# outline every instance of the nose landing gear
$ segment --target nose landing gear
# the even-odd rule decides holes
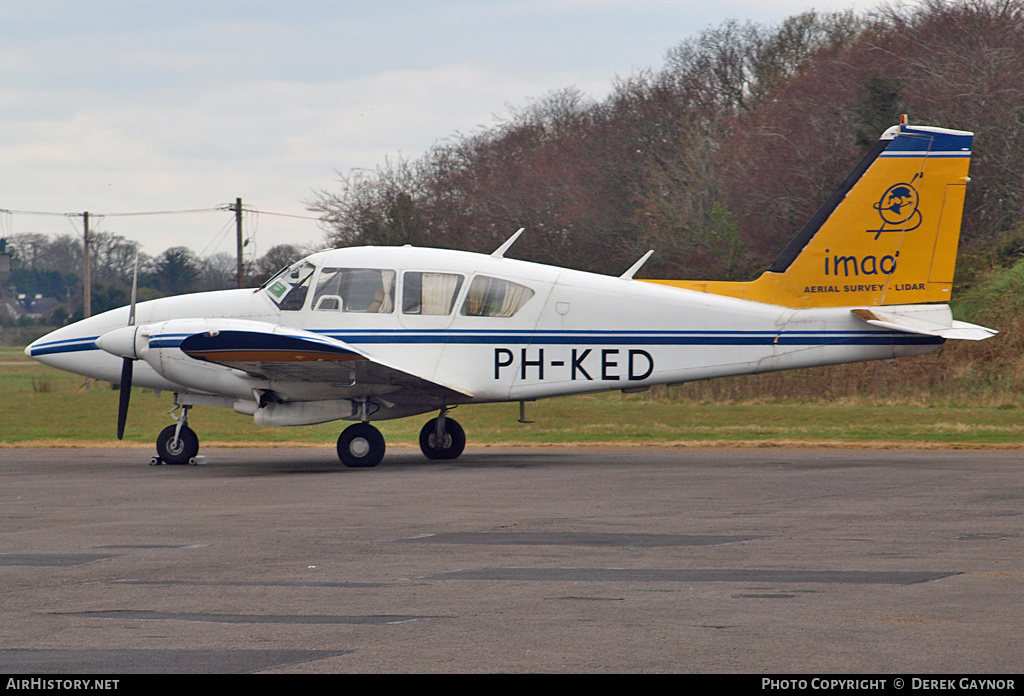
[[[178,408],[177,404],[170,412],[177,421],[176,425],[171,425],[162,430],[156,441],[157,455],[151,460],[151,464],[155,465],[164,463],[172,465],[195,464],[199,449],[198,435],[187,425],[188,420],[187,416],[190,406],[182,406],[182,416],[174,416],[174,411]]]

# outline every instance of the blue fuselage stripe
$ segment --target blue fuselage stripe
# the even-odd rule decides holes
[[[39,345],[32,348],[31,356],[37,356],[77,352],[95,350],[99,350],[94,341],[99,337],[95,336],[94,337],[82,338],[58,341]]]
[[[598,344],[603,345],[665,345],[672,346],[701,345],[832,345],[840,343],[852,345],[905,345],[940,344],[945,340],[940,337],[897,332],[856,331],[783,332],[761,331],[742,331],[726,332],[718,331],[678,332],[662,331],[640,332],[614,331],[561,331],[555,332],[533,331],[430,331],[420,332],[408,330],[395,332],[360,332],[322,331],[318,332],[347,343],[367,344],[550,345]]]
[[[936,345],[945,342],[941,337],[897,332],[851,331],[790,332],[746,331],[723,332],[719,331],[676,332],[664,331],[639,332],[617,331],[501,331],[497,330],[471,331],[438,330],[434,331],[399,330],[387,331],[354,331],[321,330],[314,332],[350,344],[397,344],[418,345],[439,344],[476,345],[568,345],[585,344],[594,345],[679,346],[702,345],[708,346],[743,345]],[[43,344],[32,349],[32,356],[37,356],[98,350],[94,336]],[[150,337],[149,348],[177,348],[188,335],[172,334]]]

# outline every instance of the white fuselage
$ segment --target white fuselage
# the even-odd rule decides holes
[[[852,315],[849,308],[796,309],[479,254],[408,247],[362,247],[322,252],[308,258],[307,295],[299,308],[283,309],[274,293],[288,292],[272,282],[262,289],[211,292],[144,302],[137,306],[135,324],[149,341],[134,373],[133,385],[160,390],[224,397],[236,405],[269,387],[286,402],[332,401],[357,396],[352,385],[304,380],[271,384],[236,369],[191,359],[176,346],[185,336],[237,322],[284,326],[335,339],[358,349],[370,359],[459,392],[459,403],[523,400],[613,389],[630,390],[725,376],[921,354],[937,348],[943,339],[875,328]],[[95,346],[99,337],[126,326],[130,309],[122,307],[64,327],[37,341],[25,351],[40,362],[97,379],[118,382],[123,359]],[[389,300],[373,311],[345,295],[342,289],[329,289],[328,276],[339,269],[383,270]],[[485,310],[472,294],[479,276],[504,293]],[[948,305],[905,306],[900,310],[949,322]],[[434,402],[381,409],[377,418],[404,416],[438,407]],[[427,310],[427,286],[452,298]]]

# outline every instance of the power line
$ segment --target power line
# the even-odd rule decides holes
[[[252,212],[257,214],[300,219],[319,221],[321,218],[314,216],[280,213],[264,211],[252,209],[245,209],[249,212]]]
[[[318,217],[260,210],[243,207],[241,198],[237,198],[234,205],[226,204],[211,208],[147,211],[93,214],[89,212],[62,213],[49,211],[14,210],[0,208],[0,232],[7,231],[11,226],[11,218],[15,215],[46,216],[71,218],[81,218],[83,226],[83,300],[84,314],[87,318],[91,312],[90,241],[90,217],[93,222],[109,217],[127,217],[196,214],[219,212],[234,212],[237,231],[237,274],[238,286],[242,288],[244,279],[243,244],[242,235],[243,227],[242,216],[244,212],[257,216],[264,215],[318,221]],[[204,250],[223,239],[229,226],[226,224]]]
[[[199,254],[199,256],[205,256],[207,252],[211,247],[216,248],[222,243],[228,232],[234,224],[234,220],[228,219],[218,232],[204,248]]]
[[[72,214],[68,213],[42,212],[38,211],[24,211],[18,210],[0,209],[0,213],[15,215],[13,214],[23,215],[52,216],[67,217],[73,215],[81,216],[81,213]]]
[[[139,216],[162,215],[188,214],[214,212],[219,212],[222,210],[218,208],[195,209],[187,210],[151,211],[120,213],[111,213],[103,214],[104,217],[122,217]]]
[[[243,212],[251,213],[259,215],[265,215],[318,221],[320,218],[315,216],[311,216],[265,211],[243,206]],[[218,207],[218,210],[232,212],[236,211],[236,204],[225,204]]]
[[[121,217],[167,215],[208,213],[213,212],[235,212],[235,204],[224,204],[219,206],[211,208],[172,210],[144,211],[113,213],[90,213],[90,216],[101,217]],[[58,212],[4,209],[0,208],[0,213],[14,215],[28,215],[66,217],[81,217],[85,214],[79,212]],[[245,207],[243,211],[256,214],[317,221],[320,217],[261,210]]]

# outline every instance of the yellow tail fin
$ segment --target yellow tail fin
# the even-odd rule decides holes
[[[750,282],[648,281],[790,307],[837,307],[949,302],[951,292],[973,136],[970,132],[903,124],[890,128],[762,277]]]

